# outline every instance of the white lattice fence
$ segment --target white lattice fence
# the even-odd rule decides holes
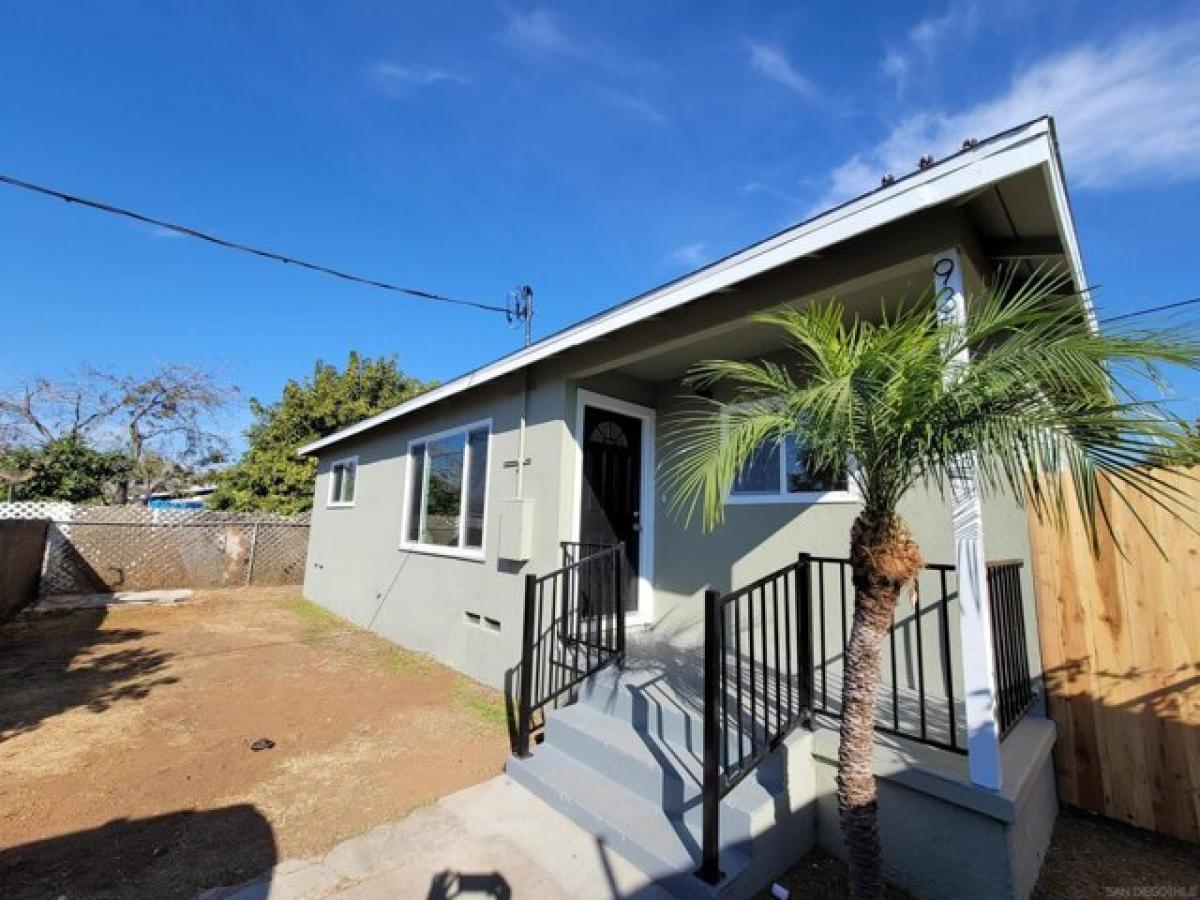
[[[60,503],[0,503],[0,518],[43,518],[51,520],[41,582],[41,594],[86,593],[99,591],[189,587],[221,587],[248,584],[292,584],[302,582],[308,534],[308,517],[255,516],[204,510],[163,510],[140,507],[84,507]]]

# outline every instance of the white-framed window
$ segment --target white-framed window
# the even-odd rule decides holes
[[[329,492],[327,505],[331,507],[348,507],[354,505],[357,477],[357,455],[333,461],[330,466],[329,479]]]
[[[402,546],[427,552],[475,558],[483,558],[491,420],[485,420],[409,441]]]
[[[860,498],[848,465],[835,473],[816,473],[809,467],[802,439],[792,433],[780,440],[773,440],[759,447],[736,479],[728,499],[729,504],[779,503],[783,502],[804,503],[857,502]]]

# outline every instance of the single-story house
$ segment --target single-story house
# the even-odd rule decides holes
[[[851,609],[844,561],[858,501],[849,483],[813,477],[793,446],[766,447],[729,496],[725,524],[710,534],[672,514],[659,469],[671,416],[695,396],[680,383],[694,362],[712,358],[765,358],[783,350],[778,333],[747,320],[749,313],[835,297],[855,314],[871,317],[888,305],[946,292],[969,315],[964,299],[1002,266],[1062,265],[1081,294],[1086,285],[1052,121],[1043,118],[976,142],[866,194],[300,449],[319,460],[304,594],[349,619],[500,688],[545,717],[543,741],[520,747],[508,771],[679,894],[746,896],[813,843],[841,853],[833,786],[841,652]],[[919,896],[1028,896],[1035,880],[1056,810],[1050,753],[1055,729],[1043,716],[1026,512],[1007,496],[961,497],[931,487],[907,497],[902,508],[932,566],[897,615],[881,687],[878,759],[886,875]],[[747,678],[749,755],[742,750],[742,712],[720,725],[719,831],[707,833],[707,732],[705,657],[715,619],[706,621],[706,590],[725,595],[718,627],[726,637],[746,636],[708,657],[720,669],[721,701],[742,711]],[[599,578],[612,597],[607,617],[581,600]],[[719,850],[719,877],[695,877],[710,844]]]

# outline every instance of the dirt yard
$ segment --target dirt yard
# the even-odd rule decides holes
[[[134,607],[22,620],[0,628],[0,879],[5,897],[184,897],[210,886],[237,883],[288,857],[312,854],[441,796],[499,773],[508,747],[502,697],[431,661],[359,630],[298,598],[294,588],[199,592],[194,602],[171,607]],[[270,749],[250,749],[262,737],[275,743]]]

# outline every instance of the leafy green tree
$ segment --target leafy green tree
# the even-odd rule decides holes
[[[1065,279],[1044,274],[1020,289],[1005,279],[971,302],[966,326],[940,325],[931,303],[911,307],[880,322],[863,321],[833,302],[756,317],[779,330],[791,355],[786,364],[763,361],[708,361],[691,372],[691,385],[701,391],[720,384],[733,395],[728,401],[709,400],[677,417],[668,436],[667,470],[670,490],[681,516],[699,511],[707,529],[718,525],[735,479],[762,444],[796,434],[808,449],[811,470],[832,471],[849,460],[863,505],[848,535],[855,597],[853,623],[845,656],[837,796],[850,864],[851,895],[855,898],[883,897],[872,746],[882,652],[899,595],[924,565],[920,548],[897,509],[901,498],[918,483],[949,486],[968,457],[976,459],[983,492],[1008,492],[1063,528],[1068,510],[1078,505],[1093,540],[1107,519],[1098,487],[1109,480],[1120,497],[1147,496],[1178,516],[1191,510],[1185,494],[1155,473],[1189,451],[1194,436],[1161,402],[1135,400],[1135,379],[1160,377],[1162,364],[1200,368],[1200,342],[1190,330],[1092,329],[1075,299],[1064,300]],[[959,367],[959,352],[969,351],[971,364]]]
[[[86,503],[98,502],[111,498],[132,474],[132,464],[127,455],[119,451],[100,451],[93,448],[80,438],[70,436],[51,440],[40,447],[11,449],[0,456],[0,472],[5,474],[13,500],[58,500]]]
[[[267,405],[254,398],[249,402],[255,420],[247,432],[248,449],[238,462],[218,476],[218,487],[210,502],[215,508],[245,511],[265,511],[288,514],[304,512],[311,509],[316,462],[296,456],[297,448],[401,403],[431,386],[403,374],[394,358],[364,359],[352,351],[343,370],[318,360],[310,377],[286,382],[280,401]]]

